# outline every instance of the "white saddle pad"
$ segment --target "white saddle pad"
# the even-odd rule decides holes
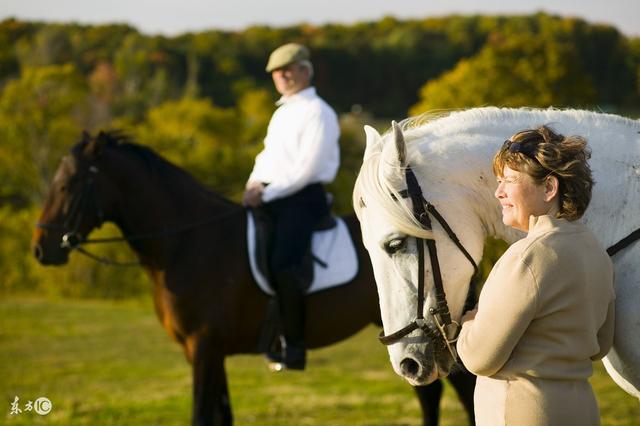
[[[346,225],[341,218],[336,218],[337,226],[329,230],[314,232],[312,239],[312,252],[314,256],[326,264],[326,269],[314,260],[314,277],[311,285],[307,292],[309,294],[332,287],[346,284],[354,278],[358,271],[358,261],[357,254]],[[255,257],[255,223],[252,213],[248,211],[247,239],[250,265],[254,278],[262,291],[269,295],[275,294],[269,285],[267,280],[259,270]]]

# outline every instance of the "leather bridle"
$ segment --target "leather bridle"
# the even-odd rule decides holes
[[[430,339],[435,340],[440,337],[451,354],[454,360],[458,357],[454,346],[460,330],[460,323],[452,320],[446,298],[437,252],[436,243],[434,239],[415,237],[418,254],[418,298],[416,318],[409,324],[396,332],[386,335],[382,331],[378,339],[385,345],[392,345],[418,328]],[[425,230],[432,230],[430,214],[438,221],[449,237],[474,267],[474,273],[478,272],[478,266],[446,221],[433,205],[424,198],[421,188],[410,166],[406,166],[405,171],[405,179],[407,186],[407,190],[399,192],[402,197],[411,199],[414,217]],[[425,280],[424,261],[425,263],[424,248],[426,244],[430,260],[436,296],[436,307],[429,307],[429,312],[432,316],[437,329],[431,328],[424,317],[425,293],[424,295]]]
[[[435,239],[415,237],[418,253],[418,266],[417,307],[416,318],[406,326],[399,330],[388,335],[384,335],[384,331],[380,333],[379,340],[385,345],[391,345],[418,329],[422,331],[431,341],[436,342],[440,338],[454,359],[458,359],[455,346],[461,326],[457,321],[452,321],[442,280]],[[437,220],[449,237],[471,263],[474,269],[474,274],[478,272],[477,264],[443,217],[432,204],[424,198],[422,190],[414,173],[406,161],[406,149],[403,134],[396,122],[392,122],[395,144],[397,149],[400,166],[404,167],[407,189],[399,192],[400,197],[411,199],[413,216],[420,224],[423,229],[431,231],[432,227],[429,213]],[[435,331],[424,317],[425,289],[424,248],[426,244],[429,255],[436,296],[436,306],[428,308],[436,327]]]
[[[36,227],[47,230],[60,231],[64,232],[61,239],[60,248],[75,249],[79,247],[81,243],[86,242],[83,237],[79,232],[79,228],[83,219],[83,215],[89,203],[93,201],[99,225],[104,221],[104,213],[94,188],[94,176],[98,174],[98,169],[94,166],[89,166],[87,176],[83,179],[82,188],[78,196],[72,198],[68,213],[65,220],[62,225],[44,223],[40,222],[36,223]]]

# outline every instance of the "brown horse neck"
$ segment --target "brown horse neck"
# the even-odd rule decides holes
[[[174,247],[187,232],[195,230],[220,218],[234,214],[243,210],[241,206],[228,200],[210,191],[185,172],[176,168],[173,174],[171,168],[160,173],[150,174],[140,173],[134,167],[127,172],[122,168],[120,173],[113,177],[120,192],[115,210],[106,219],[115,223],[129,241],[130,246],[138,254],[143,264],[162,268],[169,260]]]

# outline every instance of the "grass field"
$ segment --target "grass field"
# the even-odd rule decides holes
[[[190,371],[179,347],[165,335],[153,313],[150,302],[58,301],[18,298],[8,298],[0,301],[0,414],[0,423],[11,425],[183,425],[189,424],[191,404]],[[226,361],[236,425],[369,425],[419,425],[419,407],[410,387],[392,372],[385,349],[376,340],[377,329],[371,327],[345,342],[326,349],[311,351],[308,371],[271,374],[260,356],[235,356]],[[598,363],[592,382],[601,408],[603,425],[640,425],[640,404],[618,388]],[[446,383],[441,425],[465,425],[465,415],[450,386]],[[23,411],[28,400],[34,401],[41,396],[49,398],[54,406],[50,414],[41,416],[32,411]],[[11,404],[17,395],[23,413],[11,415]]]

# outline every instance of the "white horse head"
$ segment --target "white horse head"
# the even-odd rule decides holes
[[[477,263],[481,258],[485,238],[489,236],[500,238],[510,243],[522,237],[522,233],[503,226],[499,205],[493,196],[496,186],[491,166],[491,159],[506,139],[518,131],[548,125],[564,135],[580,135],[586,138],[592,151],[591,165],[596,183],[590,206],[582,220],[607,248],[640,227],[640,122],[612,115],[580,111],[481,108],[453,113],[433,119],[409,120],[402,123],[405,144],[394,144],[394,131],[381,135],[371,127],[366,127],[367,145],[361,170],[354,189],[354,206],[360,220],[364,243],[370,255],[376,279],[385,334],[393,333],[416,320],[418,304],[417,286],[419,274],[426,274],[423,315],[430,329],[435,330],[437,325],[429,311],[436,305],[432,265],[425,254],[424,271],[418,271],[417,243],[415,237],[432,238],[436,243],[446,298],[452,321],[459,321],[473,272],[473,266],[439,223],[432,218],[433,230],[427,230],[415,219],[411,200],[402,197],[407,187],[405,169],[410,166],[427,201],[434,205],[459,238],[462,245]],[[613,257],[616,273],[616,335],[613,349],[604,360],[607,370],[618,384],[633,395],[640,396],[640,335],[637,331],[640,321],[640,266],[637,261],[640,251],[639,242]],[[455,361],[437,334],[415,330],[387,348],[394,371],[415,385],[425,384],[448,374]]]
[[[469,204],[461,193],[455,178],[450,183],[443,179],[450,171],[441,164],[430,164],[423,160],[429,157],[429,150],[438,148],[423,142],[429,139],[427,135],[408,130],[404,133],[394,125],[394,132],[381,136],[371,127],[366,126],[367,144],[364,161],[354,192],[354,202],[361,224],[364,243],[370,254],[376,278],[385,333],[390,334],[401,329],[420,317],[424,318],[423,332],[413,337],[404,338],[388,347],[394,370],[414,385],[426,384],[449,374],[455,360],[440,331],[436,316],[431,313],[437,306],[437,291],[431,278],[433,269],[430,265],[420,271],[418,251],[421,238],[435,240],[449,313],[454,323],[458,324],[469,288],[469,280],[474,271],[474,266],[448,235],[440,224],[434,221],[432,229],[426,229],[414,215],[412,200],[403,195],[407,189],[405,174],[409,166],[413,171],[427,201],[447,199],[446,203],[434,203],[447,222],[474,232],[466,232],[462,244],[477,264],[481,256],[484,239],[481,220],[467,208]],[[418,313],[418,284],[421,273],[427,277],[422,315]],[[437,186],[425,184],[428,182],[439,182]]]

